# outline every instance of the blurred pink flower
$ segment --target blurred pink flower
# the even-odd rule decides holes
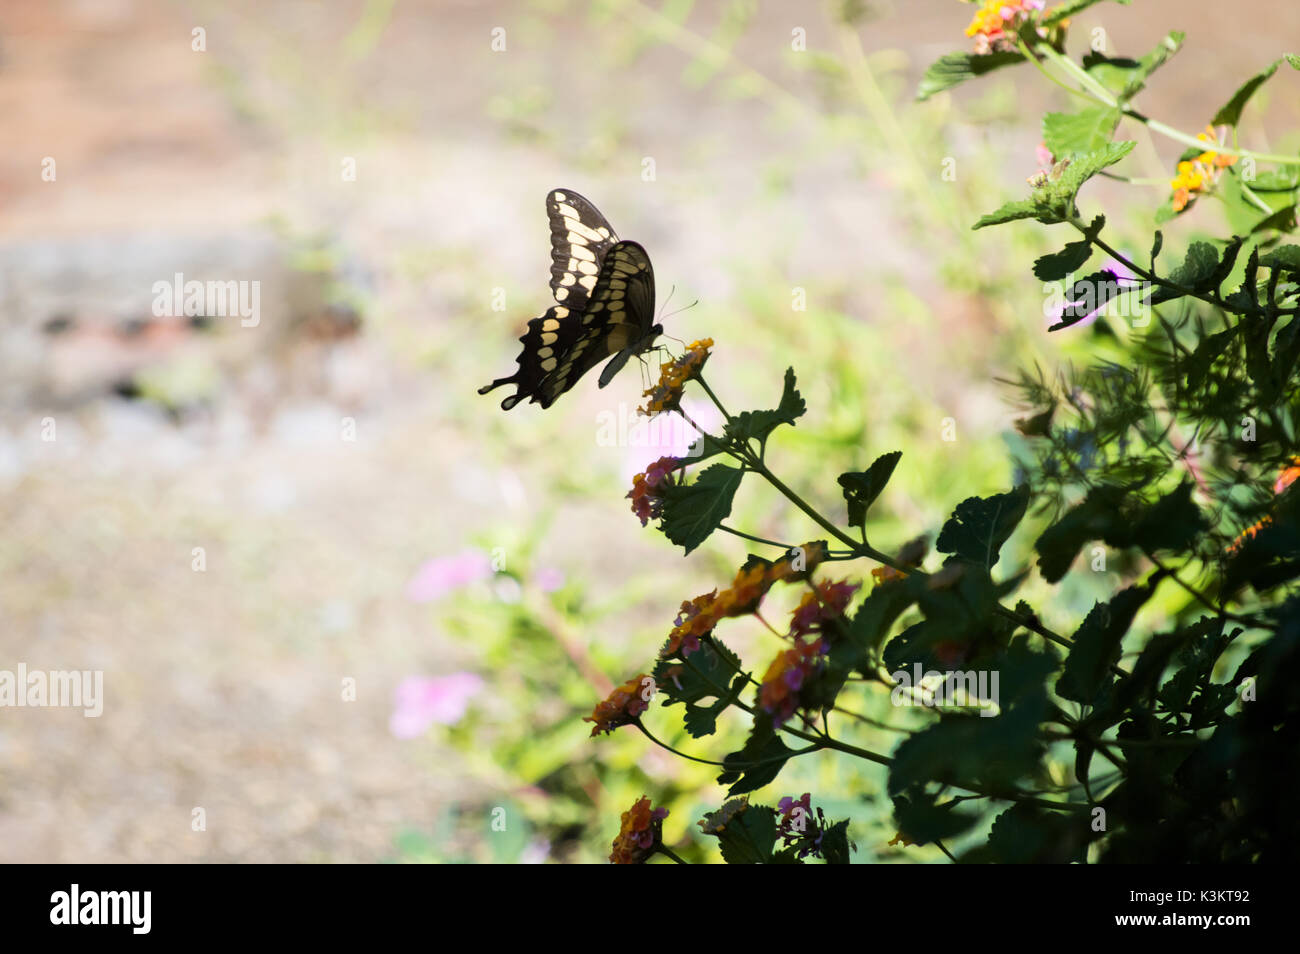
[[[645,428],[645,440],[638,439],[628,447],[623,468],[624,483],[629,483],[636,474],[645,472],[648,466],[666,456],[691,460],[690,447],[699,437],[699,432],[680,415],[674,412],[666,412],[653,419],[638,418],[639,427]],[[683,408],[695,422],[708,431],[716,433],[720,430],[721,416],[711,403],[695,403],[683,401]]]
[[[419,677],[408,677],[397,686],[394,693],[394,710],[390,719],[390,730],[396,738],[408,739],[420,736],[436,723],[446,725],[456,724],[464,715],[470,700],[483,686],[482,678],[470,672],[460,672],[439,678]]]
[[[406,592],[409,599],[421,603],[434,601],[453,589],[491,577],[494,573],[491,561],[487,554],[476,550],[467,550],[455,556],[432,559],[421,565],[407,586]]]
[[[1046,171],[1051,169],[1054,159],[1052,152],[1047,148],[1045,144],[1040,142],[1035,149],[1035,158],[1041,170]]]
[[[565,579],[563,572],[555,568],[546,567],[536,571],[534,575],[534,581],[537,587],[543,592],[552,592],[562,587]]]

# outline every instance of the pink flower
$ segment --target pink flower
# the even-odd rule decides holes
[[[669,457],[691,460],[690,446],[699,439],[699,432],[680,415],[674,412],[665,412],[653,419],[640,419],[636,425],[645,431],[629,437],[628,448],[623,467],[625,481],[630,481],[635,474],[645,472],[648,466],[658,459]],[[712,404],[696,404],[688,401],[683,406],[690,417],[708,431],[714,432],[720,429],[721,417]]]
[[[547,567],[535,572],[533,578],[535,585],[543,592],[548,593],[556,590],[563,586],[565,578],[563,572],[555,568]]]
[[[440,678],[408,677],[397,686],[394,693],[394,708],[390,721],[390,730],[396,738],[408,739],[420,736],[434,724],[452,725],[463,718],[470,700],[483,686],[482,678],[470,672],[460,672]]]
[[[490,557],[481,551],[467,550],[455,556],[432,559],[421,565],[407,587],[406,591],[408,598],[415,602],[422,603],[437,600],[453,589],[491,577],[494,573]]]

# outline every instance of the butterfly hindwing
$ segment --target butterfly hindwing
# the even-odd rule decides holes
[[[552,233],[552,288],[557,301],[545,314],[529,321],[515,375],[497,380],[479,390],[480,395],[506,383],[515,383],[517,392],[501,402],[507,411],[526,398],[547,408],[597,364],[613,356],[599,378],[603,388],[631,356],[647,350],[662,329],[653,323],[655,296],[653,268],[643,247],[634,241],[618,241],[607,221],[587,200],[565,189],[550,192],[547,203]]]

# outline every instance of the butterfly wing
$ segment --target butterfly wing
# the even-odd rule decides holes
[[[552,261],[550,286],[556,302],[576,312],[584,309],[608,251],[619,240],[613,228],[592,203],[571,190],[557,189],[548,194],[546,205],[551,234]]]
[[[594,284],[585,310],[579,313],[561,305],[553,306],[545,315],[531,320],[523,338],[517,374],[496,381],[479,390],[481,394],[507,383],[516,383],[516,393],[501,402],[507,411],[526,397],[546,408],[596,365],[613,355],[614,359],[601,375],[602,388],[631,356],[647,349],[660,329],[653,325],[655,295],[653,271],[647,252],[637,242],[623,241],[611,247]]]

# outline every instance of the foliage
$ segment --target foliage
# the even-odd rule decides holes
[[[726,422],[698,446],[710,460],[696,475],[691,457],[659,462],[674,474],[657,496],[662,531],[687,554],[721,529],[772,549],[774,559],[751,555],[729,585],[687,601],[654,666],[654,686],[692,741],[712,738],[726,719],[748,726],[746,739],[715,762],[729,802],[699,823],[729,862],[848,861],[854,847],[847,819],[831,825],[806,796],[768,807],[747,801],[801,758],[848,757],[868,768],[884,765],[900,842],[935,846],[965,861],[1282,861],[1296,858],[1300,828],[1285,803],[1299,781],[1300,693],[1294,676],[1300,664],[1300,490],[1295,488],[1296,361],[1300,356],[1300,248],[1284,241],[1295,220],[1297,158],[1237,148],[1236,127],[1251,96],[1294,56],[1282,57],[1231,95],[1212,123],[1233,127],[1232,147],[1211,130],[1194,139],[1136,111],[1130,104],[1183,43],[1177,32],[1137,60],[1089,54],[1078,64],[1063,53],[1067,16],[1093,4],[1076,2],[1046,13],[1021,4],[1009,29],[981,28],[983,51],[946,55],[924,78],[922,99],[994,70],[1035,68],[1089,104],[1044,120],[1053,166],[1031,180],[1031,193],[977,220],[975,229],[1020,220],[1071,227],[1081,236],[1031,268],[1038,280],[1066,281],[1061,318],[1050,330],[1129,319],[1133,333],[1108,356],[1051,374],[1022,372],[1017,382],[1027,413],[1011,446],[1018,476],[1014,487],[961,500],[939,531],[930,568],[922,537],[892,554],[868,540],[887,485],[907,462],[882,447],[870,468],[837,476],[847,509],[842,524],[790,487],[769,465],[768,450],[819,409],[800,396],[794,369],[787,371],[779,409],[730,414],[698,372],[694,378]],[[1111,138],[1126,121],[1190,144],[1157,220],[1188,216],[1211,195],[1232,205],[1248,227],[1227,238],[1192,243],[1172,267],[1160,261],[1164,235],[1155,231],[1148,262],[1125,256],[1105,234],[1106,219],[1081,213],[1081,189],[1123,162],[1135,143]],[[828,536],[826,544],[773,541],[726,524],[737,503],[754,483],[766,484]],[[1047,594],[1086,573],[1107,581],[1111,591],[1068,629],[1049,627],[1029,601],[1008,602],[1036,569]],[[743,616],[756,617],[778,641],[777,654],[751,663],[722,644],[714,632]],[[762,608],[791,586],[803,594],[786,628],[771,625]],[[862,725],[900,730],[904,738],[889,752],[857,744]],[[1112,266],[1072,280],[1097,252]],[[625,720],[662,746],[638,713]],[[678,861],[671,839],[652,846]],[[875,563],[868,588],[856,565]]]

